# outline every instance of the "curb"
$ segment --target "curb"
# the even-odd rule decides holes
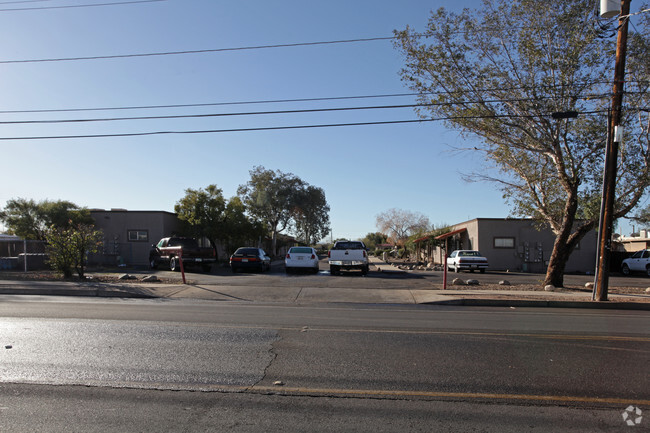
[[[25,295],[48,296],[71,296],[94,297],[121,298],[129,298],[152,299],[158,298],[158,296],[114,290],[110,291],[104,291],[93,289],[9,289],[0,289],[0,295]]]
[[[580,301],[532,300],[510,300],[488,299],[469,299],[456,299],[441,301],[422,302],[423,305],[439,305],[462,306],[508,307],[519,308],[570,308],[620,310],[631,310],[650,311],[650,303],[612,302],[608,301],[604,303],[600,302]]]

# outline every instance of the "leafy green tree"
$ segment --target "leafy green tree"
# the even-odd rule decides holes
[[[303,187],[295,192],[296,195],[293,212],[294,230],[297,235],[298,240],[308,245],[313,245],[323,238],[330,232],[329,207],[323,189],[309,185],[303,185]]]
[[[72,202],[59,200],[55,201],[46,200],[38,202],[21,198],[15,198],[8,201],[5,207],[0,213],[0,218],[7,227],[9,233],[28,239],[37,240],[46,240],[46,234],[50,227],[66,228],[76,224],[90,224],[94,222],[87,209],[81,208]]]
[[[240,198],[235,196],[228,201],[224,214],[223,233],[220,238],[224,243],[226,248],[229,253],[233,253],[239,246],[251,245],[251,242],[265,235],[265,231],[263,226],[260,222],[253,220],[246,215],[246,210]]]
[[[306,203],[303,192],[308,189],[308,185],[295,175],[266,169],[262,166],[256,166],[250,172],[250,180],[244,185],[239,186],[238,193],[244,204],[249,215],[263,224],[272,240],[272,254],[276,255],[277,235],[292,226],[297,220],[298,211]],[[301,217],[306,218],[299,223],[299,230],[311,236],[321,229],[325,224],[329,225],[329,221],[320,216],[310,215],[310,212],[318,210],[324,212],[330,210],[326,203],[318,202],[321,206],[302,212]]]
[[[643,227],[647,227],[650,226],[650,206],[646,206],[645,208],[639,210],[634,216],[630,217],[633,220],[637,222],[643,226]]]
[[[47,240],[46,248],[49,258],[49,262],[53,269],[63,274],[64,278],[70,278],[74,268],[81,279],[85,278],[85,271],[88,253],[93,253],[97,251],[102,242],[103,235],[101,231],[96,231],[92,225],[84,224],[76,224],[71,221],[66,228],[53,226],[45,232]]]
[[[365,237],[361,239],[370,250],[374,250],[378,247],[376,246],[387,243],[388,237],[384,233],[378,232],[373,233],[368,233]]]
[[[538,0],[485,0],[482,8],[455,14],[442,8],[432,13],[426,30],[419,34],[409,28],[396,33],[398,47],[406,58],[402,76],[411,88],[419,93],[418,114],[424,119],[445,119],[449,126],[476,140],[466,150],[482,152],[486,164],[481,172],[467,175],[465,179],[493,182],[500,188],[517,216],[530,216],[552,229],[556,236],[544,283],[561,287],[566,263],[571,253],[583,237],[597,226],[608,109],[610,102],[615,40],[594,24],[594,0],[547,0],[541,14]],[[650,159],[647,112],[639,109],[648,106],[648,18],[646,13],[630,41],[627,64],[639,66],[627,71],[626,98],[627,109],[623,112],[626,135],[619,162],[615,219],[626,215],[637,203],[650,183]],[[577,119],[553,119],[551,113],[572,111],[582,113]]]
[[[208,239],[217,254],[216,242],[225,232],[224,222],[226,205],[226,201],[223,196],[222,190],[213,184],[203,189],[186,189],[185,196],[176,203],[174,209],[179,219],[183,225],[183,231],[192,236],[199,238],[204,237]]]

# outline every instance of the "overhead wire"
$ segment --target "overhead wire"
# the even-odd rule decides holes
[[[99,134],[44,136],[0,137],[0,141],[48,140],[74,139],[109,138],[166,135],[178,135],[197,134],[220,133],[248,132],[263,131],[288,130],[322,128],[358,126],[371,126],[378,125],[418,123],[439,121],[480,119],[491,118],[534,118],[539,117],[532,115],[493,115],[489,116],[453,116],[425,119],[412,119],[402,120],[358,122],[326,124],[299,125],[279,126],[237,128],[223,129],[192,130],[178,131],[156,131],[125,133]],[[586,115],[606,113],[605,109],[579,113]],[[550,113],[547,117],[551,117]]]
[[[10,1],[0,2],[0,5],[11,4],[31,3],[44,2],[51,1],[49,0],[17,0],[15,1]]]
[[[0,125],[31,124],[83,123],[94,122],[128,121],[137,120],[163,120],[187,118],[206,118],[263,115],[294,114],[324,112],[356,111],[365,110],[392,109],[441,106],[462,105],[470,105],[480,103],[491,104],[509,102],[530,102],[530,99],[524,98],[516,98],[512,99],[476,100],[463,101],[411,104],[401,104],[373,106],[338,107],[282,110],[243,112],[217,113],[187,114],[152,116],[143,116],[100,118],[72,119],[17,120],[7,121],[0,121]],[[592,95],[580,99],[598,99],[610,97],[605,93],[604,95]],[[536,100],[547,99],[553,99],[550,97],[545,98],[539,98]]]
[[[390,37],[361,38],[340,40],[276,44],[237,47],[173,51],[127,54],[92,56],[68,57],[40,59],[4,60],[0,60],[0,64],[11,64],[52,62],[77,61],[126,58],[148,57],[176,55],[210,53],[223,52],[253,50],[294,47],[327,45],[377,41],[384,40],[390,40],[395,38],[395,36]],[[141,0],[144,1],[165,1],[163,0]]]
[[[72,5],[50,6],[45,6],[29,8],[18,8],[0,9],[0,12],[8,12],[25,11],[42,10],[65,9],[75,8],[96,7],[105,6],[122,5],[144,3],[161,2],[167,0],[131,0],[127,1],[115,2],[102,3],[88,4]],[[19,2],[7,2],[10,3],[21,3]]]
[[[95,107],[79,108],[45,109],[11,110],[0,110],[0,114],[42,113],[73,112],[100,111],[138,110],[201,107],[237,105],[272,104],[280,103],[313,102],[364,99],[401,97],[414,96],[452,94],[460,93],[462,92],[444,91],[434,91],[436,92],[382,94],[324,97],[300,98],[265,100],[236,101],[180,104],[147,105],[131,106]],[[483,92],[525,90],[533,88],[532,86],[510,86],[506,88],[494,88],[474,89],[473,92]],[[556,89],[571,86],[562,84],[556,85],[539,85],[533,86],[537,89]],[[582,86],[589,85],[611,85],[612,81],[596,81],[589,83],[578,83]]]

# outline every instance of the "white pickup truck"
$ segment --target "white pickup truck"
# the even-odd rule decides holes
[[[367,251],[365,244],[360,241],[337,241],[328,253],[330,272],[331,275],[338,275],[341,270],[349,270],[354,269],[361,270],[362,274],[367,275],[369,268],[369,263]]]

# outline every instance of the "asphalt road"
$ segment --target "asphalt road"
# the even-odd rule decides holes
[[[650,411],[650,393],[647,370],[650,360],[650,314],[646,312],[410,306],[334,305],[307,306],[162,300],[94,299],[0,296],[0,414],[3,431],[185,431],[234,429],[240,431],[436,431],[526,431],[534,427],[541,431],[614,431],[626,428],[621,415],[630,404]]]

